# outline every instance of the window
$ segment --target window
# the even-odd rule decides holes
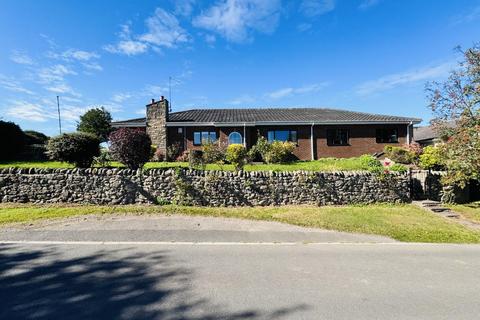
[[[346,129],[328,129],[327,132],[327,145],[330,146],[344,146],[349,145],[349,131]]]
[[[196,145],[200,145],[211,142],[215,142],[217,140],[216,136],[216,132],[212,131],[206,131],[198,132],[200,131],[195,131],[193,135],[194,135],[194,139],[193,144]]]
[[[228,140],[229,144],[241,144],[243,143],[242,136],[240,133],[236,132],[233,132],[229,134]]]
[[[398,133],[397,129],[377,129],[376,132],[376,142],[379,143],[398,143]]]
[[[267,132],[267,138],[268,142],[272,142],[276,140],[279,141],[288,141],[292,142],[297,143],[297,131],[295,130],[272,130]]]

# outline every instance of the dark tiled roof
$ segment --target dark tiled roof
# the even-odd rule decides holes
[[[431,126],[426,126],[424,127],[415,127],[414,130],[414,140],[417,141],[421,141],[430,140],[438,138],[438,134],[435,129]]]
[[[170,113],[169,118],[169,122],[187,122],[210,123],[226,123],[277,122],[297,122],[334,123],[377,122],[381,123],[396,122],[420,122],[422,119],[405,117],[364,113],[337,109],[315,108],[260,108],[256,109],[195,109]],[[131,122],[145,122],[145,118],[127,120]],[[127,123],[127,121],[121,121],[114,124]]]
[[[342,110],[335,109],[313,108],[264,108],[260,109],[196,109],[171,113],[168,121],[175,122],[275,122],[370,122],[401,122],[418,121],[421,119],[384,115],[372,114]]]

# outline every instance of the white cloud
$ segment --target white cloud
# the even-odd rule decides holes
[[[132,96],[131,94],[125,93],[118,93],[113,96],[111,100],[117,103],[121,103],[131,98]]]
[[[189,42],[190,40],[189,34],[181,27],[176,17],[162,9],[158,8],[155,11],[154,15],[145,20],[147,31],[140,35],[133,35],[129,24],[122,25],[119,35],[120,40],[115,44],[111,44],[104,46],[104,50],[113,53],[122,54],[130,56],[136,55],[147,52],[150,48],[158,53],[162,47],[173,48],[182,43]]]
[[[102,71],[103,69],[103,67],[99,64],[95,62],[90,62],[92,63],[82,63],[83,66],[87,69],[97,71]]]
[[[13,92],[22,93],[30,95],[34,95],[34,92],[31,91],[25,88],[16,80],[12,78],[10,78],[0,74],[0,87]]]
[[[269,99],[279,99],[292,96],[295,95],[303,94],[307,94],[317,92],[328,86],[329,82],[323,82],[321,83],[313,84],[300,87],[288,87],[284,88],[265,94],[265,97]]]
[[[360,4],[358,9],[365,10],[376,5],[381,1],[379,0],[363,0]]]
[[[80,97],[81,95],[73,90],[68,84],[64,83],[58,83],[51,86],[45,87],[46,90],[59,94],[67,94],[71,95],[75,97]]]
[[[313,24],[307,23],[302,23],[298,25],[297,26],[297,30],[300,32],[304,32],[310,29],[311,29],[312,25]]]
[[[145,43],[137,41],[127,40],[121,40],[115,45],[108,45],[104,47],[105,50],[111,53],[116,53],[128,55],[127,56],[140,54],[145,52],[148,50],[148,46]]]
[[[234,105],[242,105],[254,103],[255,99],[253,96],[247,94],[240,96],[230,101],[229,104]]]
[[[174,14],[184,16],[186,17],[191,16],[192,13],[194,8],[195,0],[172,0],[172,3],[173,1],[175,7]]]
[[[189,35],[179,24],[177,18],[173,15],[160,8],[157,8],[153,16],[150,17],[145,21],[148,31],[139,37],[139,40],[158,46],[170,48],[175,47],[178,43],[187,42],[189,41]]]
[[[193,25],[202,28],[218,33],[229,41],[241,43],[252,40],[252,33],[255,31],[268,34],[273,32],[277,27],[280,16],[281,3],[280,0],[223,0],[218,2],[193,20]]]
[[[335,0],[303,0],[300,5],[300,11],[305,15],[309,17],[312,17],[320,15],[325,14],[335,9]]]
[[[34,63],[33,59],[28,56],[27,54],[17,51],[13,51],[9,59],[18,64],[27,65],[33,65]]]
[[[62,53],[62,57],[66,59],[73,59],[81,61],[89,61],[93,59],[96,59],[100,57],[97,53],[93,52],[84,51],[82,50],[70,49]]]
[[[443,77],[447,75],[452,69],[457,64],[453,61],[433,66],[429,66],[405,72],[387,75],[375,80],[368,81],[359,85],[356,89],[356,93],[360,95],[367,95],[391,89],[400,86]]]
[[[11,117],[30,121],[39,122],[44,122],[55,117],[55,116],[44,107],[39,104],[25,101],[15,100],[10,102],[11,107],[7,108],[7,114]]]
[[[464,23],[468,23],[476,20],[480,18],[480,6],[478,6],[468,11],[470,12],[464,14],[458,15],[453,18],[452,25],[455,25]]]
[[[57,81],[63,81],[65,76],[68,75],[77,75],[77,73],[69,67],[65,65],[61,64],[57,64],[50,67],[46,67],[39,70],[39,74],[38,75],[42,83],[51,83]]]

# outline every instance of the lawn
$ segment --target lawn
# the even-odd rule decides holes
[[[369,168],[358,158],[325,158],[313,161],[299,161],[286,164],[256,164],[246,165],[244,169],[246,171],[294,171],[298,170],[313,171],[345,171],[366,170]],[[73,166],[67,163],[49,161],[45,162],[16,162],[0,163],[0,168],[7,168],[11,167],[22,168],[73,168]],[[144,165],[145,169],[159,168],[188,167],[188,162],[150,162]],[[232,165],[227,165],[221,166],[214,164],[208,164],[206,167],[207,170],[226,170],[233,171],[234,169]],[[113,162],[109,164],[112,167],[122,167],[124,166],[117,162]]]
[[[455,211],[462,214],[464,217],[475,222],[480,223],[480,201],[478,202],[473,202],[468,204],[458,205],[449,205],[450,208]]]
[[[40,205],[0,204],[0,224],[4,224],[16,222],[27,222],[39,219],[49,219],[91,214],[178,214],[183,215],[225,217],[283,222],[294,225],[350,232],[371,234],[387,236],[401,241],[410,242],[467,243],[480,243],[480,232],[471,230],[463,226],[445,219],[412,205],[392,205],[384,204],[357,206],[344,206],[340,207],[332,206],[319,207],[299,206],[265,207],[220,208],[168,206],[157,206],[149,205],[145,206],[133,205],[122,206],[56,205]]]

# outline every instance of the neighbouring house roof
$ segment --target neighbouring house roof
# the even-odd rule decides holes
[[[414,127],[414,140],[418,142],[427,141],[436,139],[440,137],[440,135],[438,131],[434,126],[430,125],[431,126]],[[455,128],[456,125],[454,121],[450,121],[443,124],[449,128]]]
[[[414,130],[414,140],[418,142],[424,141],[431,140],[438,138],[438,134],[435,129],[431,126],[426,126],[424,127],[415,127]]]
[[[168,124],[175,125],[190,124],[194,125],[239,124],[259,125],[278,124],[356,124],[391,123],[420,123],[422,119],[416,118],[374,114],[335,109],[321,108],[260,108],[256,109],[195,109],[169,113]],[[118,127],[124,126],[145,125],[145,118],[140,118],[123,121],[117,121],[112,124]]]

